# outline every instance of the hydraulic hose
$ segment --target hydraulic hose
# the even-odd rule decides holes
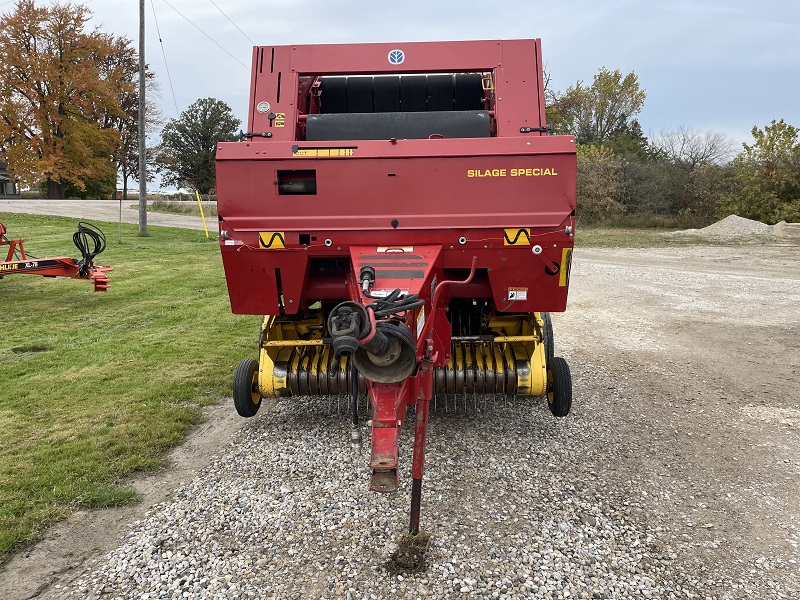
[[[106,238],[102,231],[97,227],[91,224],[83,222],[78,222],[78,229],[73,235],[73,242],[82,255],[82,259],[78,262],[78,266],[80,275],[85,275],[93,266],[93,259],[105,250],[106,246]],[[90,242],[93,246],[90,250]]]

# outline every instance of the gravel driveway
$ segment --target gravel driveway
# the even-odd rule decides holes
[[[405,476],[399,495],[370,494],[366,452],[353,456],[346,413],[322,400],[277,402],[242,424],[202,470],[111,541],[111,552],[87,557],[38,591],[47,598],[800,598],[800,327],[800,247],[747,245],[631,250],[578,249],[575,253],[568,313],[554,315],[557,353],[568,358],[574,377],[574,411],[562,421],[551,417],[542,400],[469,399],[458,413],[440,408],[432,415],[422,513],[423,527],[433,536],[424,571],[404,574],[386,565],[407,522],[410,483]],[[410,467],[412,429],[405,429],[402,442],[403,473]]]

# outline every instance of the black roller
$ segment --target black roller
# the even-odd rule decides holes
[[[373,78],[373,96],[374,112],[400,112],[400,76],[378,76]]]
[[[374,111],[373,98],[373,77],[346,77],[347,81],[346,85],[347,91],[347,112],[352,113],[370,113]]]
[[[401,112],[422,112],[426,111],[427,91],[427,77],[423,75],[409,75],[400,77],[400,86]]]
[[[483,102],[482,75],[478,73],[464,73],[455,75],[454,106],[455,111],[480,110],[484,108]]]
[[[321,97],[321,112],[325,114],[347,113],[347,77],[323,77],[320,85]]]
[[[430,75],[427,79],[427,111],[450,111],[454,110],[454,75],[446,74],[448,75]]]
[[[440,111],[442,112],[390,113],[364,113],[309,115],[306,124],[306,140],[311,141],[398,139],[425,139],[434,134],[441,135],[447,138],[482,138],[491,136],[489,113],[485,111]]]

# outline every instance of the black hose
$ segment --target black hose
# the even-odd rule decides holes
[[[384,298],[376,298],[370,295],[373,300],[367,307],[372,309],[376,318],[380,318],[405,312],[424,305],[424,300],[420,300],[417,294],[403,295],[399,289],[396,289]]]
[[[84,276],[93,266],[93,259],[105,250],[106,246],[106,238],[102,231],[97,227],[91,224],[83,222],[78,222],[78,229],[73,235],[73,242],[82,255],[82,259],[78,262],[79,274]],[[90,243],[94,245],[90,251]]]

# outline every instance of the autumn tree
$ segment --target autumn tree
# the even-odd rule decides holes
[[[600,145],[605,144],[631,124],[631,119],[641,111],[647,93],[640,88],[638,77],[632,72],[623,77],[619,70],[611,71],[603,67],[596,74],[591,85],[585,85],[580,80],[554,101],[548,116],[554,120],[554,127],[558,133],[575,135],[577,143]]]
[[[235,118],[230,108],[225,102],[212,98],[205,98],[197,101],[182,112],[179,118],[169,121],[162,131],[160,145],[157,151],[157,165],[165,183],[180,187],[187,185],[206,195],[215,185],[215,156],[217,143],[236,139],[241,122]]]
[[[624,199],[625,189],[623,178],[624,161],[614,155],[610,149],[600,146],[582,145],[577,148],[578,165],[577,192],[579,200],[577,215],[580,222],[584,223],[595,222],[621,215],[625,213]]]
[[[113,87],[119,110],[110,107],[102,116],[101,126],[106,129],[112,129],[119,135],[119,143],[113,154],[113,159],[117,176],[122,185],[122,198],[127,200],[128,182],[132,179],[138,182],[139,160],[139,133],[138,128],[139,106],[139,90],[138,86],[139,68],[138,55],[127,38],[115,38],[113,51],[99,62],[101,74]],[[145,111],[145,124],[146,134],[154,133],[164,124],[164,117],[156,103],[148,100]],[[158,85],[151,70],[146,65],[145,74],[146,95],[148,99],[158,95]],[[147,157],[149,165],[154,167],[152,150],[148,148]],[[153,169],[147,168],[148,181],[153,179]]]
[[[735,185],[735,189],[720,200],[719,209],[721,213],[732,214],[773,223],[781,220],[800,221],[800,130],[782,120],[774,120],[762,130],[757,127],[752,128],[753,144],[743,144],[743,150],[731,163]]]
[[[63,198],[67,184],[84,191],[88,181],[102,182],[113,188],[116,178],[113,156],[120,142],[118,131],[102,126],[108,115],[122,115],[118,94],[120,82],[113,79],[116,75],[102,67],[124,42],[97,29],[85,31],[91,13],[85,6],[72,4],[54,4],[48,7],[37,7],[33,0],[19,0],[13,12],[0,16],[0,143],[14,175],[20,183],[34,186],[45,181],[49,198]]]

